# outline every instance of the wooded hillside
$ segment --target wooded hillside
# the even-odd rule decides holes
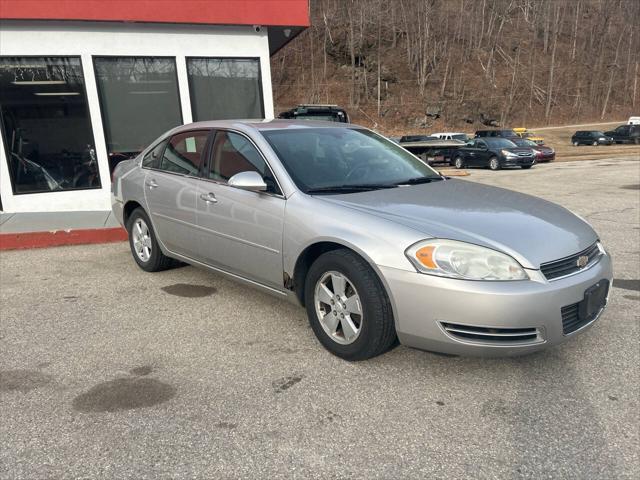
[[[459,129],[470,130],[482,125],[534,126],[605,119],[619,120],[640,112],[640,0],[311,0],[311,27],[287,45],[271,59],[276,113],[302,103],[336,103],[348,109],[353,121],[390,133],[425,130]]]

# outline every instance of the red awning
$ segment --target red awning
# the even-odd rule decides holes
[[[310,25],[308,0],[0,0],[0,19],[25,20],[52,20],[109,21],[229,25],[251,25],[305,27]]]

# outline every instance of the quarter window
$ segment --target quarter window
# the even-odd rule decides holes
[[[161,157],[164,149],[167,143],[167,140],[161,142],[149,152],[147,153],[143,159],[142,164],[143,167],[152,168],[158,168],[160,163]]]
[[[203,153],[206,147],[209,131],[199,131],[197,132],[186,132],[173,136],[164,151],[160,166],[161,170],[187,175],[198,175]]]

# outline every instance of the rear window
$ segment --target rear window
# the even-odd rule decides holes
[[[491,149],[492,148],[513,148],[517,146],[516,144],[509,140],[505,138],[487,138],[485,141]]]

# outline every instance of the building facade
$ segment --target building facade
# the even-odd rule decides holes
[[[160,2],[97,0],[50,2],[43,0],[0,0],[0,203],[5,212],[96,210],[108,210],[111,173],[119,161],[134,156],[165,131],[178,125],[203,120],[237,118],[273,118],[273,107],[269,56],[308,25],[308,0],[169,0]]]

